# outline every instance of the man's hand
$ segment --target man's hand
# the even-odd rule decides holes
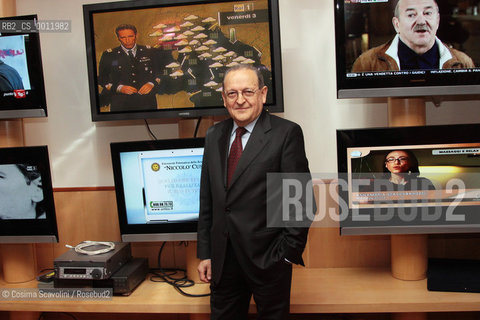
[[[211,259],[205,259],[200,262],[197,269],[198,270],[200,279],[202,282],[209,283],[211,279]]]
[[[120,92],[124,94],[131,95],[137,93],[137,89],[131,86],[123,85],[120,90]]]
[[[153,87],[154,87],[153,83],[147,82],[149,83],[144,84],[138,91],[138,93],[142,95],[147,94],[149,94]]]

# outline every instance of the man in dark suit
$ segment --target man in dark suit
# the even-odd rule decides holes
[[[155,49],[150,47],[137,44],[137,30],[135,26],[126,24],[122,24],[117,27],[115,31],[118,39],[121,45],[115,48],[106,50],[102,54],[99,64],[99,69],[98,82],[103,90],[100,97],[102,105],[106,105],[110,104],[110,111],[141,110],[156,109],[157,105],[154,87],[159,83],[157,62]]]
[[[271,115],[263,109],[268,90],[259,71],[252,66],[240,65],[227,70],[223,84],[223,94],[224,104],[232,118],[219,123],[209,129],[206,136],[200,193],[200,213],[198,227],[198,240],[197,255],[201,260],[198,269],[202,281],[211,283],[211,319],[246,319],[252,294],[257,305],[258,319],[287,319],[289,314],[292,263],[303,265],[302,255],[307,239],[308,227],[273,227],[267,224],[267,172],[309,173],[308,162],[305,154],[303,134],[300,126],[290,121]],[[233,154],[241,155],[235,167]],[[307,209],[303,207],[302,218],[306,221]],[[279,211],[274,214],[283,215]]]
[[[17,71],[13,68],[5,63],[0,59],[0,92],[4,92],[11,91],[19,89],[23,89],[23,83],[21,77]]]

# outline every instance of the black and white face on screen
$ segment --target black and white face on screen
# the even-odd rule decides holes
[[[55,207],[53,197],[53,192],[47,146],[34,146],[32,147],[18,147],[0,148],[0,243],[27,243],[58,242]]]
[[[44,217],[44,212],[39,211],[37,215],[37,204],[43,200],[43,193],[41,177],[36,167],[22,164],[5,164],[0,166],[0,219],[34,219]]]

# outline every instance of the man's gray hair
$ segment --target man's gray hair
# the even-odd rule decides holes
[[[259,69],[249,64],[239,64],[232,67],[228,68],[224,75],[223,81],[222,84],[224,89],[224,83],[226,78],[229,73],[234,71],[241,70],[250,70],[256,73],[258,82],[258,85],[260,89],[264,87],[264,79],[262,74]]]

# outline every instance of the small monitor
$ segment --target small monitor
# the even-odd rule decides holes
[[[25,243],[58,242],[58,235],[48,153],[47,146],[34,147],[0,148],[0,243]]]
[[[480,232],[480,219],[478,214],[480,207],[480,124],[434,126],[338,130],[337,132],[340,208],[340,222],[341,234],[384,234]]]
[[[0,18],[0,119],[39,117],[47,117],[47,112],[43,73],[40,43],[40,37],[36,27],[37,15],[29,15],[27,16],[5,17]]]
[[[196,233],[199,210],[199,194],[204,142],[203,138],[144,141],[111,143],[111,152],[120,228],[123,241],[133,242],[137,241],[196,240]]]

